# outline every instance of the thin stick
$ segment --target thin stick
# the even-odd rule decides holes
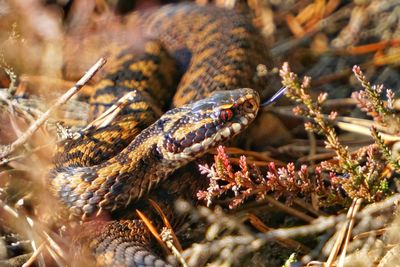
[[[285,212],[303,220],[309,223],[311,223],[314,219],[313,217],[309,216],[302,212],[293,208],[287,206],[278,201],[274,198],[269,196],[265,196],[265,200],[279,209],[283,210]]]
[[[273,230],[262,235],[259,236],[266,241],[276,237],[289,238],[304,236],[319,233],[331,228],[343,221],[346,217],[346,215],[342,214],[341,215],[325,217],[321,217],[315,220],[312,224],[282,229]],[[400,199],[400,194],[396,194],[387,198],[387,199],[377,203],[370,204],[363,209],[355,215],[355,219],[364,218],[373,214],[377,212],[382,212],[389,209],[393,208]]]
[[[312,213],[317,216],[327,216],[327,214],[319,210],[315,209],[312,205],[307,203],[303,200],[299,198],[295,198],[293,202],[300,207],[305,209],[309,212]]]
[[[181,264],[182,267],[186,267],[188,266],[181,254],[182,250],[183,249],[180,250],[175,246],[174,237],[172,236],[176,234],[171,234],[173,232],[172,229],[173,228],[163,228],[163,229],[160,235],[161,235],[162,240],[166,243],[167,247],[171,250],[172,254],[178,259]]]
[[[182,254],[187,261],[189,266],[193,265],[197,262],[202,262],[208,259],[208,257],[226,248],[228,243],[230,247],[237,246],[241,246],[244,250],[245,253],[257,250],[268,241],[278,238],[291,238],[305,236],[323,232],[336,226],[340,222],[342,222],[347,219],[345,213],[337,216],[333,215],[328,217],[321,217],[315,220],[310,224],[302,226],[298,226],[289,228],[284,228],[272,230],[265,233],[261,233],[254,235],[230,235],[217,240],[200,244],[196,244],[185,250]],[[386,211],[394,208],[400,200],[400,194],[396,194],[378,203],[370,204],[364,208],[353,217],[357,220],[372,216],[374,213]],[[204,217],[209,221],[216,217],[208,213],[201,214],[201,211],[193,214]]]
[[[387,232],[387,231],[391,229],[392,228],[380,228],[382,229],[373,230],[366,232],[361,233],[353,237],[353,240],[362,239],[367,238],[371,236],[380,236]]]
[[[171,235],[171,239],[174,246],[175,247],[177,248],[180,253],[181,251],[182,253],[183,249],[174,231],[173,232],[173,228],[164,212],[162,210],[160,206],[153,200],[149,198],[148,201],[157,212],[162,219],[165,227],[170,230],[169,236],[170,235]]]
[[[91,122],[88,126],[87,126],[81,131],[87,131],[89,128],[94,127],[99,128],[104,127],[111,123],[113,120],[122,110],[124,108],[131,102],[132,102],[137,93],[135,92],[137,91],[133,91],[126,93],[124,96],[119,99],[117,103],[113,105],[103,113],[97,118]]]
[[[286,247],[293,248],[294,248],[305,254],[309,253],[310,249],[301,243],[293,239],[291,239],[277,238],[276,241],[280,244]],[[249,212],[246,216],[248,220],[251,224],[254,227],[259,231],[263,233],[265,233],[274,229],[265,225],[257,216]]]
[[[41,253],[44,247],[45,243],[42,243],[34,252],[31,257],[30,257],[28,261],[27,261],[21,266],[24,267],[28,267],[32,265],[37,258],[39,254],[40,253]]]
[[[339,128],[346,131],[357,133],[368,136],[371,136],[370,128],[364,127],[365,126],[356,125],[352,123],[340,122],[338,122],[336,123]],[[395,142],[400,140],[400,137],[399,137],[395,135],[383,133],[380,133],[381,136],[383,140],[391,142]]]
[[[354,209],[356,205],[356,200],[353,200],[353,202],[348,211],[346,220],[343,224],[337,236],[337,238],[332,249],[327,261],[326,264],[329,267],[331,267],[338,254],[343,242],[345,237],[346,231],[348,228],[349,222],[352,216]]]
[[[55,144],[53,143],[55,142],[51,142],[51,143],[44,144],[46,145],[36,147],[28,151],[27,153],[19,155],[9,158],[4,158],[1,160],[0,161],[0,166],[2,166],[16,160],[21,159],[28,156],[29,155],[40,150],[48,147]]]
[[[360,208],[363,200],[362,198],[359,198],[355,199],[355,206],[353,212],[352,212],[350,221],[348,227],[346,237],[344,241],[345,241],[343,245],[341,256],[339,258],[338,266],[340,267],[344,267],[345,259],[348,245],[350,241],[352,229],[353,229],[355,222],[355,216]]]
[[[49,118],[50,114],[58,108],[67,101],[83,87],[96,73],[106,62],[105,58],[100,58],[85,74],[80,80],[63,95],[45,112],[29,127],[27,131],[26,131],[16,140],[13,143],[2,148],[3,151],[0,152],[0,160],[7,156],[11,153],[17,148],[22,145],[31,137],[33,133],[37,131],[45,121]]]

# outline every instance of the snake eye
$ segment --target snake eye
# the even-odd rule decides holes
[[[221,110],[219,116],[221,120],[225,121],[229,121],[231,118],[232,120],[233,114],[232,110],[228,109],[223,109],[225,110]]]
[[[254,112],[257,108],[257,105],[255,101],[251,99],[243,103],[243,107],[244,111],[250,113]]]

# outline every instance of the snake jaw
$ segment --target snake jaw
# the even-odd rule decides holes
[[[174,161],[190,161],[200,156],[209,149],[218,145],[238,134],[244,129],[253,121],[257,114],[259,106],[259,98],[258,93],[251,89],[245,88],[235,90],[216,92],[207,98],[185,106],[179,110],[179,119],[172,122],[164,129],[165,137],[158,145],[159,151],[164,159]]]

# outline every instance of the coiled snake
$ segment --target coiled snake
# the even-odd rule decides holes
[[[90,100],[92,116],[97,116],[129,91],[135,90],[130,103],[108,126],[98,129],[88,129],[79,139],[67,141],[59,150],[56,156],[55,165],[49,176],[52,192],[69,210],[71,217],[78,217],[84,220],[103,213],[109,213],[122,208],[143,196],[175,170],[205,153],[208,149],[222,143],[243,130],[256,117],[260,100],[258,92],[265,87],[265,81],[256,75],[257,66],[268,62],[262,38],[252,25],[249,16],[236,11],[207,6],[202,7],[190,4],[167,5],[142,14],[133,15],[130,23],[142,25],[145,36],[149,38],[142,54],[131,53],[129,48],[123,50],[117,57],[119,62],[98,85],[95,93]],[[148,251],[143,225],[138,221],[91,222],[91,234],[97,236],[88,243],[99,265],[148,266],[161,266],[165,263]],[[177,83],[177,89],[172,101],[171,109],[156,120],[159,110],[165,109]]]

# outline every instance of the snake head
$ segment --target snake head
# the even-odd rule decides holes
[[[158,149],[164,159],[171,160],[191,160],[201,155],[207,150],[220,144],[238,134],[250,124],[256,116],[259,108],[260,99],[258,93],[252,89],[245,88],[228,91],[216,91],[209,97],[201,100],[167,112],[159,121],[165,122],[163,126],[164,138],[158,144]]]

